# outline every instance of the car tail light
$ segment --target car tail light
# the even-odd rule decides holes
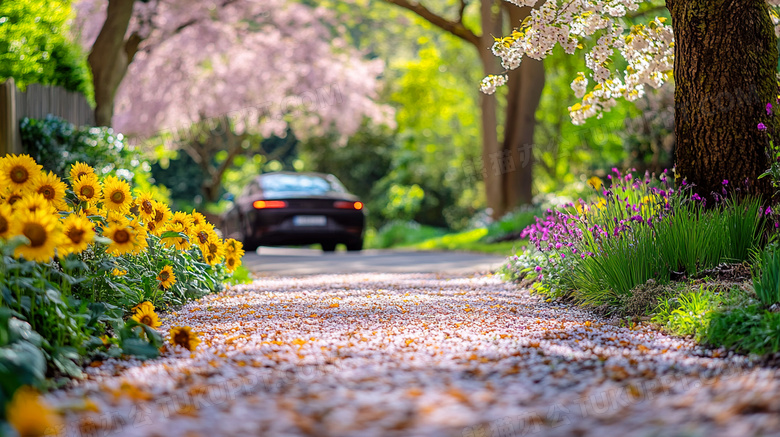
[[[287,207],[287,202],[283,201],[272,201],[274,200],[268,201],[259,200],[253,202],[253,207],[256,209],[274,209],[283,208]]]
[[[361,202],[338,201],[334,203],[334,207],[340,209],[347,209],[362,210],[364,206],[362,202]]]

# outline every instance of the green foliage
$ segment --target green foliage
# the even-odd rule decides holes
[[[85,57],[78,44],[70,40],[70,21],[73,15],[70,0],[26,0],[0,2],[0,82],[12,76],[21,89],[32,83],[61,86],[68,90],[79,92],[91,99],[92,91],[90,71],[87,65]]]
[[[8,308],[0,307],[0,406],[4,405],[9,401],[16,390],[24,385],[35,386],[40,386],[45,377],[46,367],[46,361],[41,348],[43,341],[40,335],[31,328],[30,324],[16,318],[12,317],[12,312]],[[0,419],[5,419],[4,408],[0,407]]]
[[[701,285],[698,290],[693,290],[682,293],[677,297],[662,302],[656,310],[656,314],[653,319],[654,322],[663,325],[673,333],[680,336],[693,335],[700,341],[705,338],[712,318],[718,308],[723,303],[723,298],[712,289]]]
[[[407,246],[441,236],[447,233],[444,229],[421,225],[415,222],[390,222],[378,230],[377,233],[366,241],[366,248],[376,248],[381,249],[394,247]]]
[[[753,353],[761,355],[780,352],[780,313],[763,310],[756,304],[715,313],[712,317],[706,335],[706,341],[712,345],[732,348],[741,353]]]
[[[768,245],[761,254],[754,267],[753,280],[753,285],[755,292],[762,304],[768,307],[775,304],[780,303],[780,255],[775,245]]]

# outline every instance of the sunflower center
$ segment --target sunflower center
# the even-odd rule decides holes
[[[10,174],[11,179],[14,183],[21,184],[25,182],[29,179],[29,174],[26,168],[22,166],[16,166],[11,169]]]
[[[0,215],[0,235],[1,235],[8,231],[9,227],[8,220],[7,222],[6,218]]]
[[[76,175],[76,179],[77,181],[82,177],[88,175],[89,173],[82,171]]]
[[[46,243],[48,234],[43,226],[37,223],[26,223],[23,228],[23,235],[29,239],[31,247],[40,247]]]
[[[178,331],[174,336],[174,343],[181,346],[188,346],[189,342],[189,334],[185,331]]]
[[[144,315],[140,320],[141,323],[145,325],[151,326],[152,324],[152,320],[150,316],[148,315]]]
[[[75,228],[70,228],[66,233],[67,237],[75,244],[79,244],[83,241],[83,237],[85,233],[85,231],[81,229]]]
[[[38,193],[42,195],[48,200],[53,200],[55,196],[55,191],[53,187],[49,185],[47,185],[40,188],[39,187]]]
[[[160,222],[163,220],[164,216],[163,212],[159,210],[156,210],[155,212],[154,221],[156,222]]]
[[[201,244],[205,244],[206,243],[208,239],[208,235],[204,232],[199,232],[198,234],[198,238]]]
[[[215,253],[217,251],[217,247],[216,245],[212,243],[213,244],[209,244],[208,249],[210,252]]]
[[[148,215],[150,215],[154,212],[152,203],[148,200],[144,200],[141,204],[141,208],[144,213]]]
[[[84,186],[80,188],[80,193],[83,197],[87,198],[91,198],[95,195],[95,191],[93,187],[91,186]]]
[[[227,262],[228,265],[232,267],[234,264],[235,266],[235,260],[233,258],[229,258]]]
[[[126,243],[131,240],[130,239],[130,234],[127,230],[121,229],[123,230],[118,230],[114,235],[114,236],[113,240],[117,243],[121,244]]]
[[[166,271],[162,271],[160,274],[160,279],[163,283],[164,282],[168,280],[170,276],[168,272]]]
[[[7,200],[8,204],[11,205],[12,205],[16,202],[22,199],[22,196],[18,194],[12,194]]]
[[[121,191],[115,191],[111,194],[110,198],[112,202],[119,204],[123,203],[125,200],[125,194]]]

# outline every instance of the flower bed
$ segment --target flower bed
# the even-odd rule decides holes
[[[94,359],[128,356],[151,358],[159,354],[164,342],[155,329],[159,324],[156,308],[166,309],[223,289],[223,283],[240,264],[244,252],[240,241],[220,239],[214,227],[200,213],[173,212],[150,191],[137,191],[133,197],[129,182],[113,174],[101,178],[90,166],[80,162],[70,167],[68,184],[26,155],[9,155],[0,159],[0,292],[0,404],[12,412],[38,402],[29,387],[41,389],[47,385],[46,377],[81,377],[81,366]],[[181,327],[170,334],[171,347],[196,348],[198,336],[187,327]]]

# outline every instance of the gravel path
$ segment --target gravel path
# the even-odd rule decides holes
[[[669,337],[643,326],[622,327],[575,308],[548,304],[492,276],[459,277],[428,274],[354,274],[267,279],[200,300],[164,318],[163,334],[172,326],[187,325],[202,333],[202,343],[194,354],[182,349],[170,350],[154,362],[110,361],[89,369],[89,378],[70,388],[49,395],[51,402],[68,411],[67,426],[60,435],[227,436],[450,436],[478,437],[535,435],[596,436],[719,436],[780,435],[780,371],[750,366],[745,358],[701,349],[686,340]]]

